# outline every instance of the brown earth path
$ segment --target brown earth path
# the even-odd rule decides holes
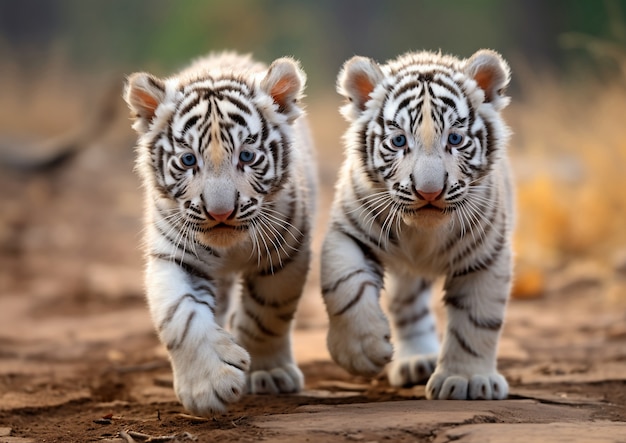
[[[60,302],[41,296],[3,295],[0,320],[0,442],[175,441],[257,441],[298,442],[313,441],[544,442],[626,442],[626,318],[623,304],[601,299],[599,282],[573,282],[539,299],[512,301],[500,351],[501,368],[511,383],[511,395],[507,401],[492,402],[426,401],[423,385],[412,389],[391,389],[383,378],[368,380],[350,376],[330,361],[324,345],[325,327],[296,330],[295,338],[296,352],[307,379],[306,390],[297,396],[247,396],[229,412],[209,419],[188,416],[172,394],[170,369],[163,350],[155,337],[140,294],[102,300]]]
[[[121,442],[172,441],[267,442],[412,441],[437,442],[626,442],[626,261],[612,269],[599,269],[577,261],[548,273],[539,297],[511,300],[500,348],[500,367],[512,385],[509,400],[497,402],[426,402],[423,385],[412,389],[391,389],[382,377],[370,380],[350,376],[331,362],[325,348],[325,321],[317,284],[311,284],[301,306],[294,342],[296,354],[307,379],[305,392],[289,396],[247,396],[227,413],[208,419],[188,416],[173,396],[171,372],[164,350],[155,337],[142,294],[140,244],[141,193],[133,171],[132,135],[124,118],[116,131],[84,151],[67,168],[33,175],[3,171],[0,175],[0,416],[0,442]],[[341,152],[333,148],[339,135],[330,134],[318,144],[328,148],[320,165],[322,226]]]

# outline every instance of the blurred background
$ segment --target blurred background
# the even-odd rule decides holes
[[[141,69],[164,77],[185,66],[192,59],[213,50],[231,49],[250,53],[266,63],[286,54],[298,58],[308,75],[307,106],[319,155],[321,184],[319,231],[323,233],[332,187],[342,155],[340,136],[347,126],[336,110],[341,102],[333,87],[342,62],[354,55],[367,55],[381,62],[410,50],[431,49],[468,58],[477,48],[492,48],[502,53],[512,66],[511,103],[505,115],[514,133],[510,149],[518,184],[517,281],[514,296],[533,298],[582,280],[596,284],[603,299],[625,299],[623,277],[626,273],[626,17],[626,0],[478,0],[465,2],[449,0],[316,0],[260,0],[198,1],[149,0],[88,2],[81,0],[0,0],[0,294],[27,294],[42,299],[41,315],[57,312],[102,312],[114,303],[142,303],[141,260],[141,190],[133,169],[135,139],[121,95],[125,76]],[[311,306],[318,302],[315,268],[311,285]]]

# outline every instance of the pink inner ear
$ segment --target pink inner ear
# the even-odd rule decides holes
[[[277,81],[276,83],[271,89],[270,93],[274,101],[274,102],[278,104],[280,109],[283,110],[288,106],[290,98],[292,94],[294,83],[292,77],[286,76]]]
[[[369,98],[374,86],[366,74],[359,74],[354,76],[353,81],[354,91],[355,91],[359,101],[359,106],[362,108]]]
[[[151,120],[154,116],[158,103],[154,97],[144,90],[140,89],[134,91],[133,96],[137,106],[142,110],[144,118]]]
[[[493,98],[493,93],[494,73],[492,69],[484,68],[477,72],[474,78],[480,88],[485,92],[485,96],[487,101],[491,101]]]

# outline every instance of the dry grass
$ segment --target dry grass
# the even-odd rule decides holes
[[[583,90],[564,87],[557,80],[536,78],[523,89],[523,99],[512,106],[509,120],[515,132],[511,150],[518,181],[518,223],[516,245],[519,261],[524,264],[535,263],[543,267],[556,266],[572,259],[589,259],[609,264],[626,249],[626,173],[626,140],[624,128],[624,116],[626,112],[626,85],[620,83],[587,85]]]

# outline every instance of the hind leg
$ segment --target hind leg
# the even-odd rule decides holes
[[[405,275],[390,274],[388,279],[389,295],[389,310],[392,321],[393,333],[396,344],[396,351],[393,360],[388,367],[387,372],[390,384],[394,386],[410,386],[426,382],[435,369],[439,346],[434,319],[429,304],[431,296],[431,282],[423,279]]]

